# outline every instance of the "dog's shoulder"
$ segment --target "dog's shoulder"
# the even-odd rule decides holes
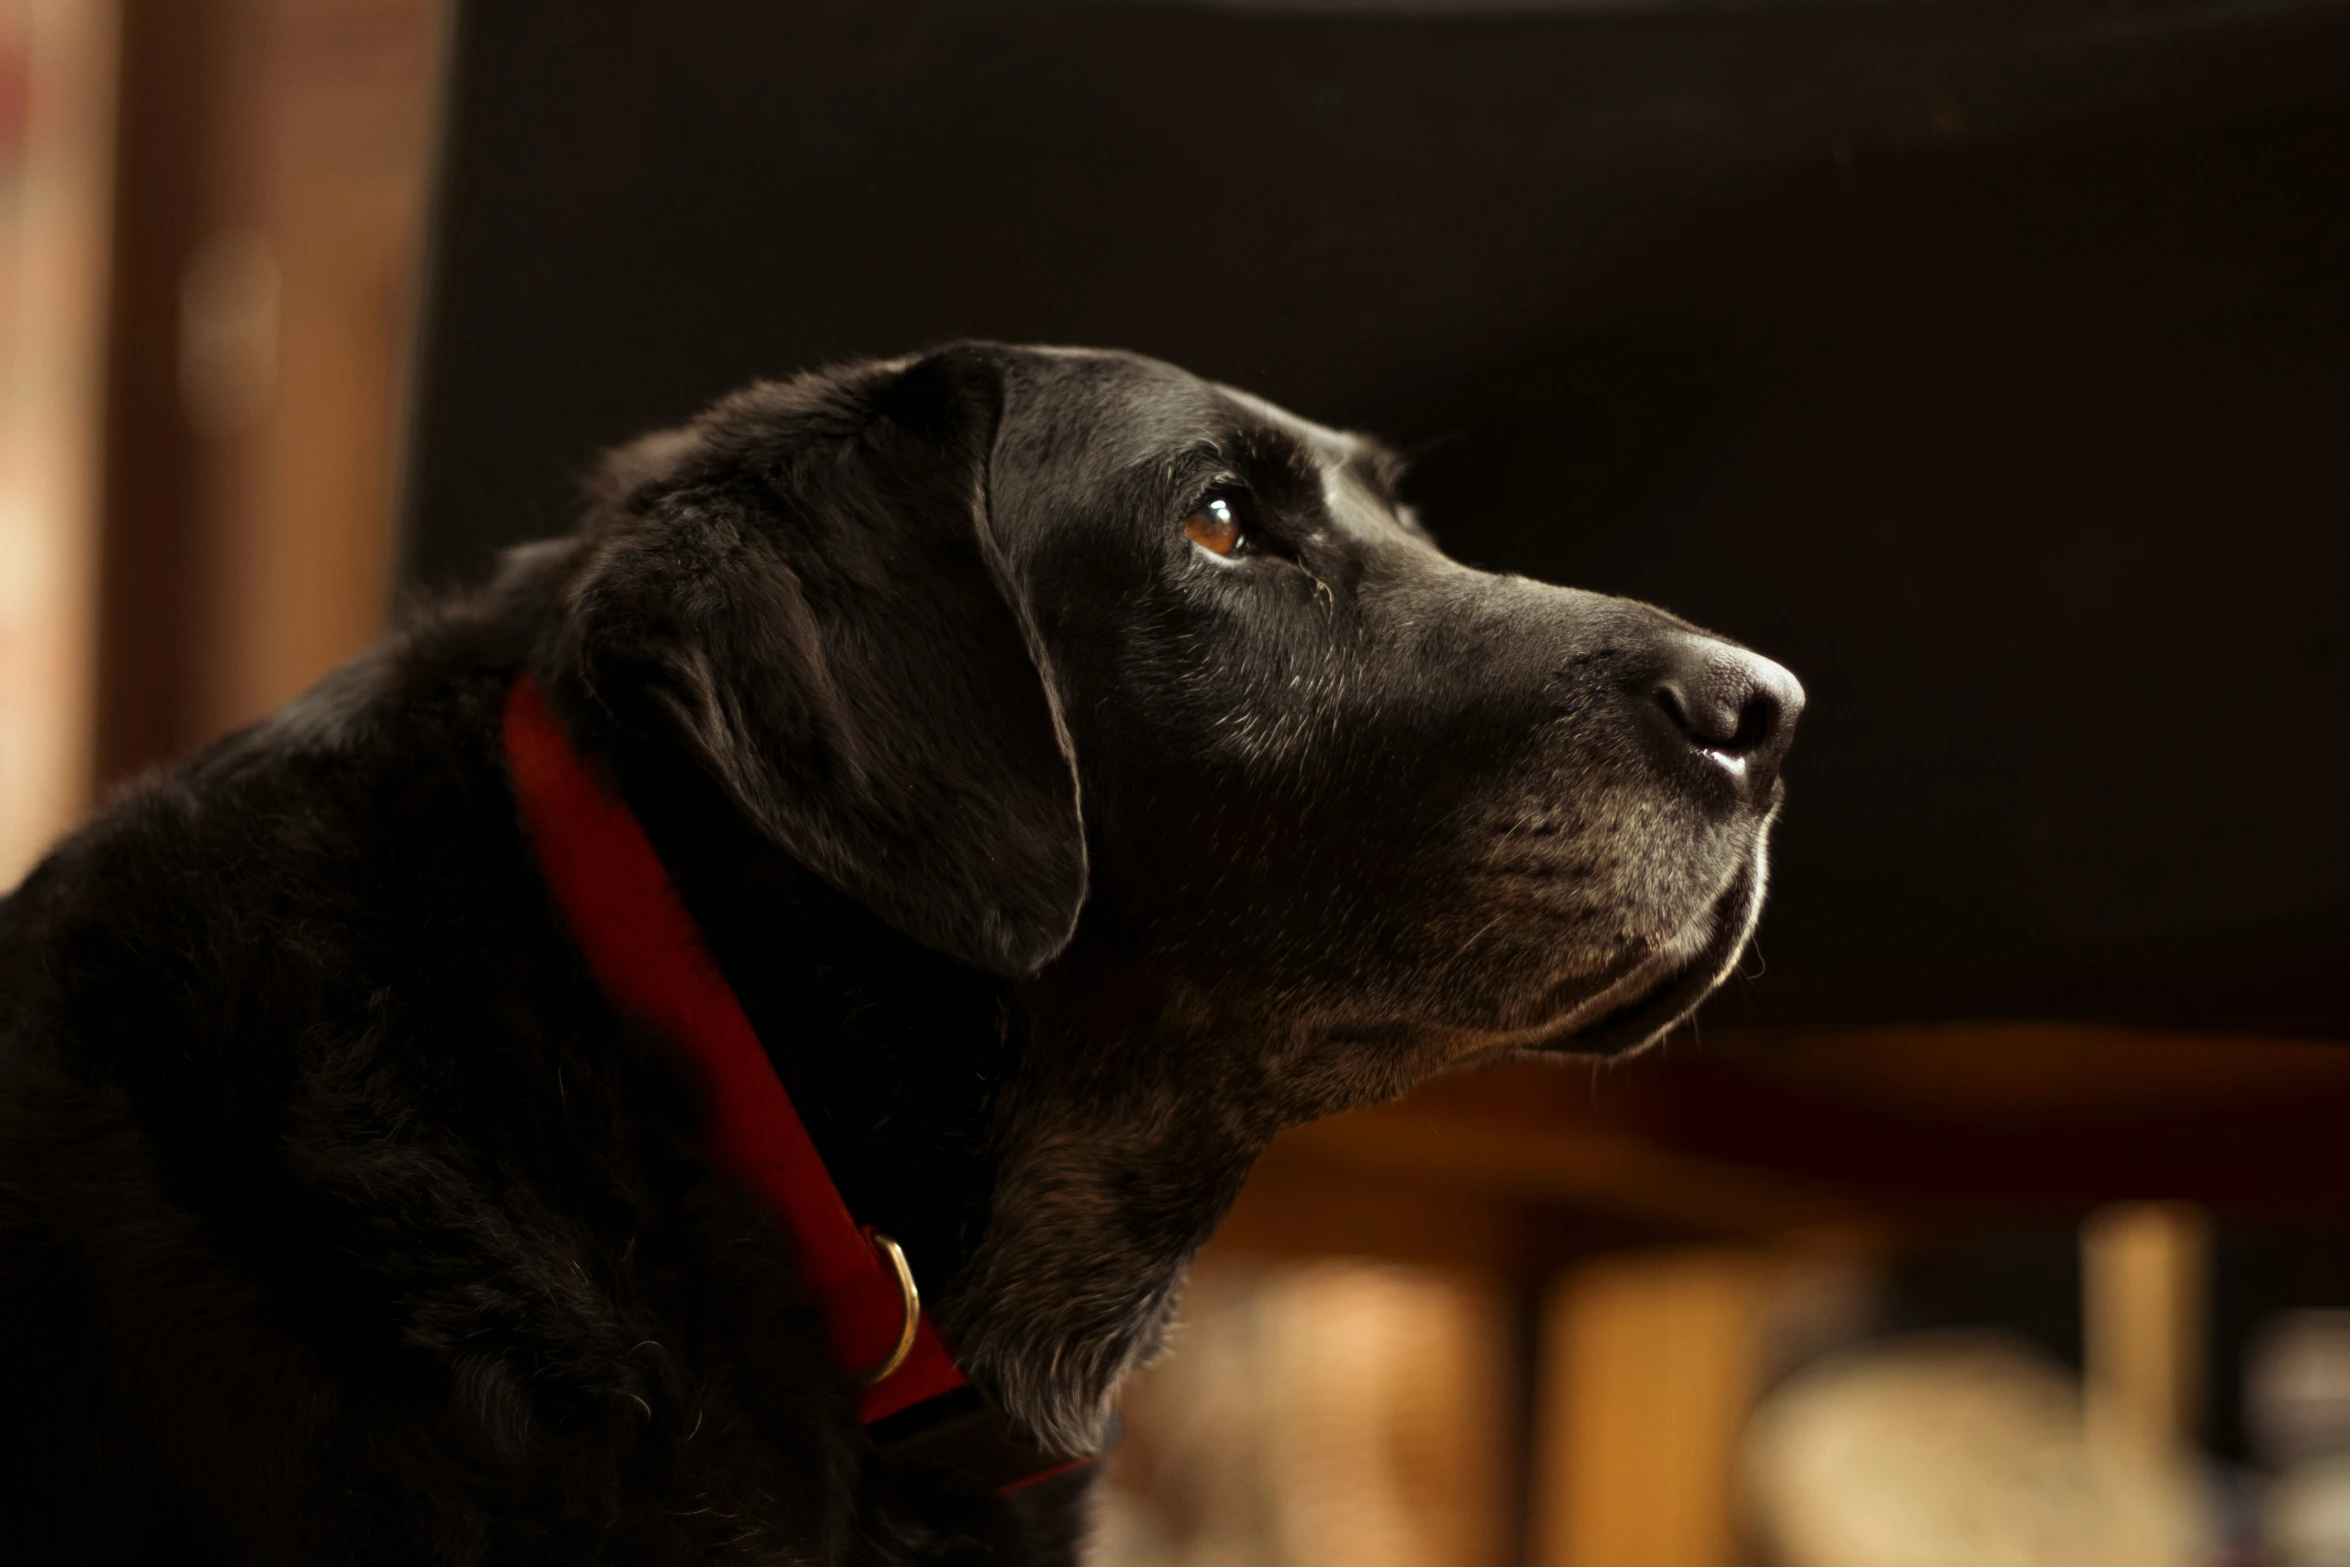
[[[494,740],[502,677],[441,637],[399,636],[348,665],[274,716],[220,742],[185,764],[130,783],[91,823],[59,844],[0,909],[0,1007],[17,1020],[63,1008],[82,1042],[232,1033],[249,1042],[268,1038],[271,1008],[328,1004],[328,993],[366,982],[397,947],[409,954],[478,907],[491,889],[513,884],[518,842]],[[252,995],[271,998],[256,1016]]]

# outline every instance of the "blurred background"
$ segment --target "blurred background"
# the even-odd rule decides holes
[[[755,376],[962,335],[1117,344],[1161,355],[1410,450],[1413,496],[1452,551],[1478,563],[1653,599],[1788,662],[1812,691],[1758,951],[1696,1029],[1639,1061],[1461,1078],[1278,1142],[1202,1264],[1171,1354],[1134,1388],[1096,1559],[1105,1567],[2036,1567],[2350,1563],[2350,270],[2350,5],[2331,0],[1251,0],[1226,3],[628,0],[0,0],[0,883],[123,781],[266,712],[378,634],[402,596],[477,581],[502,545],[562,529],[592,453]]]

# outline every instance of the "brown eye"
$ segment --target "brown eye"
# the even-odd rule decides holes
[[[1185,519],[1185,534],[1195,544],[1219,557],[1230,557],[1240,548],[1245,536],[1239,513],[1230,496],[1213,496]]]

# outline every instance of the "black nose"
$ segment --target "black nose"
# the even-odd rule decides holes
[[[1804,689],[1788,669],[1755,653],[1712,638],[1684,634],[1669,644],[1648,695],[1679,738],[1701,758],[1731,777],[1751,799],[1766,797],[1786,753],[1805,702]]]

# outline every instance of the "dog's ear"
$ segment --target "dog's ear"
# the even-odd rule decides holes
[[[1004,398],[998,354],[977,345],[754,388],[721,404],[686,431],[651,438],[611,460],[568,600],[557,660],[626,725],[655,724],[693,749],[749,818],[812,870],[914,938],[991,972],[1030,975],[1067,944],[1086,894],[1088,873],[1074,756],[1049,660],[989,514],[988,469]]]

